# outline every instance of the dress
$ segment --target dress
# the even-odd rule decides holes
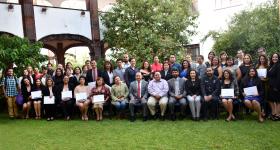
[[[261,101],[261,97],[259,96],[248,96],[246,95],[244,99],[244,100],[248,100],[251,101],[255,100],[259,102]],[[253,80],[249,80],[248,85],[248,87],[252,87],[256,85],[253,84]]]

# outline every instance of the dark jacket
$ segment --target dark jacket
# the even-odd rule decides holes
[[[256,78],[253,78],[253,86],[257,86],[257,88],[259,95],[260,96],[262,97],[264,93],[264,90],[262,86],[262,82],[258,77],[254,77]],[[240,89],[243,94],[244,92],[244,88],[246,88],[250,86],[248,85],[250,80],[250,78],[246,77],[243,79],[242,80],[240,85]]]
[[[269,85],[271,89],[276,91],[276,90],[280,91],[280,62],[277,63],[269,67],[267,74],[267,75],[269,79]]]
[[[206,96],[210,95],[218,97],[220,96],[220,83],[219,79],[215,76],[214,76],[211,78],[210,78],[207,76],[203,77],[203,78],[201,82],[201,88],[202,96]]]
[[[86,83],[95,82],[93,80],[92,69],[91,69],[87,71],[86,78]],[[97,71],[97,77],[95,78],[96,80],[98,76],[99,77],[102,77],[102,73],[98,68]]]
[[[125,77],[125,81],[128,87],[130,86],[131,82],[135,81],[135,76],[138,71],[139,73],[139,69],[137,68],[134,69],[134,70],[130,67],[129,67],[125,70],[124,79]]]
[[[23,85],[21,86],[21,90],[23,98],[24,103],[28,102],[29,101],[29,97],[31,96],[32,87],[30,91],[31,92],[28,92],[26,87],[27,86]]]
[[[186,81],[185,84],[185,88],[187,92],[187,95],[193,96],[194,95],[201,95],[201,81],[200,79],[196,79],[195,82],[192,82],[190,79]]]
[[[165,76],[165,72],[164,70],[160,71],[161,77],[161,78],[166,80],[167,81],[171,79],[172,77],[173,79],[173,77],[170,70],[169,69],[167,73]]]
[[[54,96],[55,94],[55,98],[57,102],[61,102],[61,98],[64,84],[63,86],[63,84],[56,86]],[[69,83],[68,86],[69,91],[72,91],[72,100],[74,96],[74,85],[73,85]]]
[[[110,80],[108,73],[106,72],[108,71],[103,71],[102,74],[102,78],[104,79],[104,83],[110,86],[111,87],[113,83],[111,85]],[[112,71],[112,73],[113,73],[113,72]]]
[[[48,87],[44,87],[42,91],[43,96],[50,96],[50,92]],[[53,95],[56,96],[57,94],[57,90],[55,85],[52,89]],[[55,97],[55,103],[57,103],[57,99]]]

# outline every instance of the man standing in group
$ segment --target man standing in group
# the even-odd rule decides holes
[[[196,70],[200,79],[202,79],[205,75],[206,69],[206,65],[202,62],[204,62],[204,57],[202,55],[198,55],[197,57],[197,61],[198,65],[197,64]]]
[[[163,79],[161,79],[161,76],[159,72],[155,72],[153,80],[149,82],[148,87],[148,91],[150,95],[149,99],[148,97],[148,102],[147,102],[149,110],[154,119],[155,118],[157,117],[156,115],[156,111],[155,109],[156,103],[159,103],[161,112],[161,120],[164,120],[165,118],[165,113],[168,101],[168,96],[167,98],[169,88],[168,85],[167,81]]]
[[[201,90],[204,100],[204,120],[207,120],[208,118],[209,112],[210,114],[212,119],[218,119],[218,106],[220,91],[221,90],[220,83],[219,79],[215,76],[213,74],[213,69],[210,67],[208,67],[206,71],[206,76],[202,78],[201,85]],[[210,112],[209,110],[210,108]]]
[[[49,62],[47,65],[47,74],[51,76],[52,76],[54,72],[52,63]]]
[[[124,76],[125,80],[126,83],[129,88],[131,82],[135,81],[135,76],[138,71],[139,73],[139,69],[137,68],[136,67],[136,59],[134,58],[130,58],[130,66],[127,68],[126,68]]]
[[[237,51],[237,56],[236,54],[237,58],[238,59],[236,59],[234,64],[238,66],[239,67],[243,62],[244,54],[243,49],[242,51],[241,49]]]
[[[172,68],[176,68],[180,71],[178,72],[181,72],[182,68],[180,64],[176,62],[176,58],[175,55],[170,55],[169,60],[171,70]]]
[[[16,97],[18,94],[18,90],[19,88],[17,82],[18,84],[18,82],[15,76],[14,77],[13,69],[9,68],[11,69],[8,69],[6,77],[4,77],[1,83],[1,84],[3,87],[4,95],[7,100],[8,108],[9,117],[12,119],[16,117],[18,117],[18,111],[16,101]]]
[[[119,76],[122,82],[123,81],[124,82],[125,81],[124,78],[125,69],[123,68],[122,59],[117,59],[116,64],[117,62],[117,66],[116,69],[113,70],[113,75],[115,76]]]
[[[87,71],[86,79],[87,83],[95,82],[98,77],[101,77],[102,73],[101,71],[97,69],[97,64],[95,60],[91,60],[90,65],[91,63],[91,68],[93,68]]]
[[[139,72],[137,72],[135,77],[136,79],[136,81],[133,81],[130,85],[129,92],[130,100],[129,104],[130,114],[130,121],[133,122],[134,122],[136,118],[135,119],[135,114],[134,110],[135,106],[139,105],[142,107],[143,113],[143,121],[147,121],[147,106],[148,90],[147,88],[148,84],[149,83],[144,80],[142,80],[142,74]]]
[[[129,67],[131,66],[129,65],[131,65],[129,61],[129,57],[128,54],[124,54],[123,57],[123,68],[126,69]]]
[[[170,111],[171,116],[171,120],[174,121],[175,121],[176,117],[174,110],[175,108],[175,104],[178,103],[180,104],[180,113],[181,111],[180,119],[182,119],[185,117],[186,107],[186,101],[185,97],[186,95],[185,84],[185,80],[179,77],[179,70],[176,68],[172,68],[172,74],[173,78],[169,80],[168,79],[169,93],[169,101],[168,103]]]

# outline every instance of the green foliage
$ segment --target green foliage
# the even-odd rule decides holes
[[[41,42],[38,42],[32,43],[28,40],[17,37],[11,37],[6,35],[2,35],[1,37],[0,35],[0,69],[6,70],[9,67],[13,67],[13,63],[14,64],[18,67],[15,70],[15,72],[18,76],[22,73],[24,68],[29,65],[36,66],[37,66],[42,62],[48,59],[44,56],[40,54],[40,50],[43,46]]]
[[[105,32],[105,40],[113,51],[112,58],[117,58],[124,53],[128,52],[133,57],[141,61],[146,59],[148,60],[152,60],[153,56],[158,55],[161,59],[173,53],[179,55],[183,50],[183,45],[188,43],[190,36],[195,34],[196,25],[194,22],[197,17],[191,10],[191,0],[122,0],[118,0],[116,5],[108,12],[101,15],[103,23],[107,29]]]
[[[280,50],[280,29],[278,8],[278,4],[269,2],[255,8],[252,10],[246,10],[234,16],[229,24],[228,30],[220,33],[214,32],[211,33],[214,37],[215,42],[214,47],[214,51],[218,52],[226,50],[230,55],[235,56],[237,50],[242,48],[245,52],[256,56],[256,50],[261,47],[266,48],[269,54]]]

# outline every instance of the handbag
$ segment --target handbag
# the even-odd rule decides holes
[[[16,103],[19,105],[23,105],[24,101],[23,100],[23,96],[21,92],[20,91],[16,97]]]

